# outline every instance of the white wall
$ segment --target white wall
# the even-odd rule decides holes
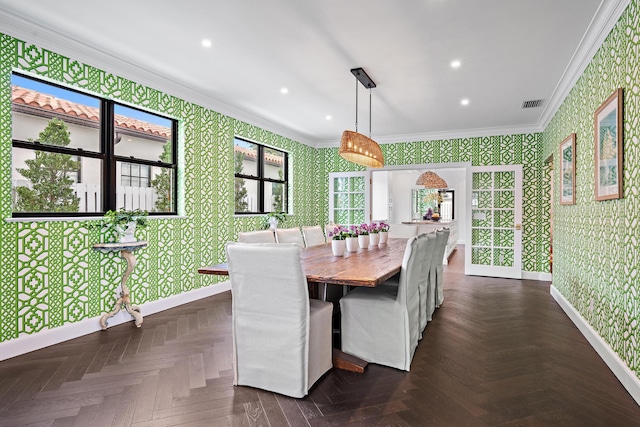
[[[371,201],[372,205],[372,218],[374,221],[381,220],[389,220],[389,189],[388,184],[390,171],[372,171],[372,186],[371,190],[372,196]]]

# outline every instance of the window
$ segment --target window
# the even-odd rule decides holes
[[[110,209],[140,209],[155,213],[176,213],[177,147],[177,121],[116,103],[111,101],[16,74],[12,74],[12,127],[13,131],[12,168],[12,190],[13,216],[75,216],[91,214],[99,215]]]
[[[288,186],[288,153],[238,138],[234,138],[235,198],[235,214],[251,213],[287,212]]]

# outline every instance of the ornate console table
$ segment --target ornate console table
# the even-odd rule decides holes
[[[117,314],[123,307],[130,315],[134,317],[136,326],[140,327],[143,322],[143,317],[140,312],[140,308],[136,305],[132,305],[130,301],[129,291],[126,285],[126,282],[136,265],[136,259],[133,253],[136,250],[148,246],[148,242],[144,241],[136,241],[138,242],[106,243],[101,243],[93,245],[93,249],[102,253],[114,252],[119,251],[121,257],[125,259],[127,266],[125,271],[121,280],[121,288],[120,297],[118,298],[112,311],[103,315],[100,320],[100,325],[104,331],[107,327],[107,319]]]

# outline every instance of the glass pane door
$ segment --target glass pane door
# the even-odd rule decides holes
[[[358,225],[366,222],[370,222],[370,172],[346,172],[342,173],[329,173],[329,182],[329,221],[341,225]]]
[[[515,278],[521,278],[521,243],[522,169],[521,165],[509,166],[471,167],[471,188],[468,192],[471,198],[467,217],[467,235],[465,251],[465,274]]]

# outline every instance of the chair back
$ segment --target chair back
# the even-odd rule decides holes
[[[430,287],[429,275],[437,239],[435,231],[418,235],[418,249],[420,253],[419,257],[420,273],[419,289],[420,303],[420,320],[419,327],[421,333],[424,330],[428,322],[432,319],[432,315],[435,310],[435,288]]]
[[[322,228],[318,225],[316,226],[302,226],[302,232],[304,237],[305,243],[307,247],[321,245],[326,243],[325,237],[323,233]]]
[[[276,228],[275,232],[276,238],[277,243],[294,243],[302,248],[306,247],[305,246],[302,234],[298,226],[293,228],[288,228],[284,229]]]
[[[241,232],[238,233],[238,241],[242,243],[276,243],[274,234],[272,230],[259,230],[261,231]]]
[[[408,318],[408,341],[414,349],[419,340],[420,334],[419,326],[420,322],[420,310],[419,283],[421,279],[420,255],[417,235],[407,241],[398,283],[397,302],[407,307],[406,311]],[[414,351],[407,355],[407,360],[411,360]]]
[[[235,384],[256,387],[288,395],[305,396],[308,390],[309,328],[310,309],[307,283],[301,260],[301,248],[293,244],[243,244],[230,242],[226,247],[232,295],[232,322]]]
[[[435,306],[439,307],[442,303],[444,299],[443,284],[443,262],[447,244],[450,233],[450,228],[444,228],[441,230],[437,230],[437,238],[431,270],[431,274],[435,275],[436,290],[435,297]]]
[[[409,224],[390,224],[389,232],[388,237],[391,238],[407,238],[416,237],[418,228],[417,225]]]

